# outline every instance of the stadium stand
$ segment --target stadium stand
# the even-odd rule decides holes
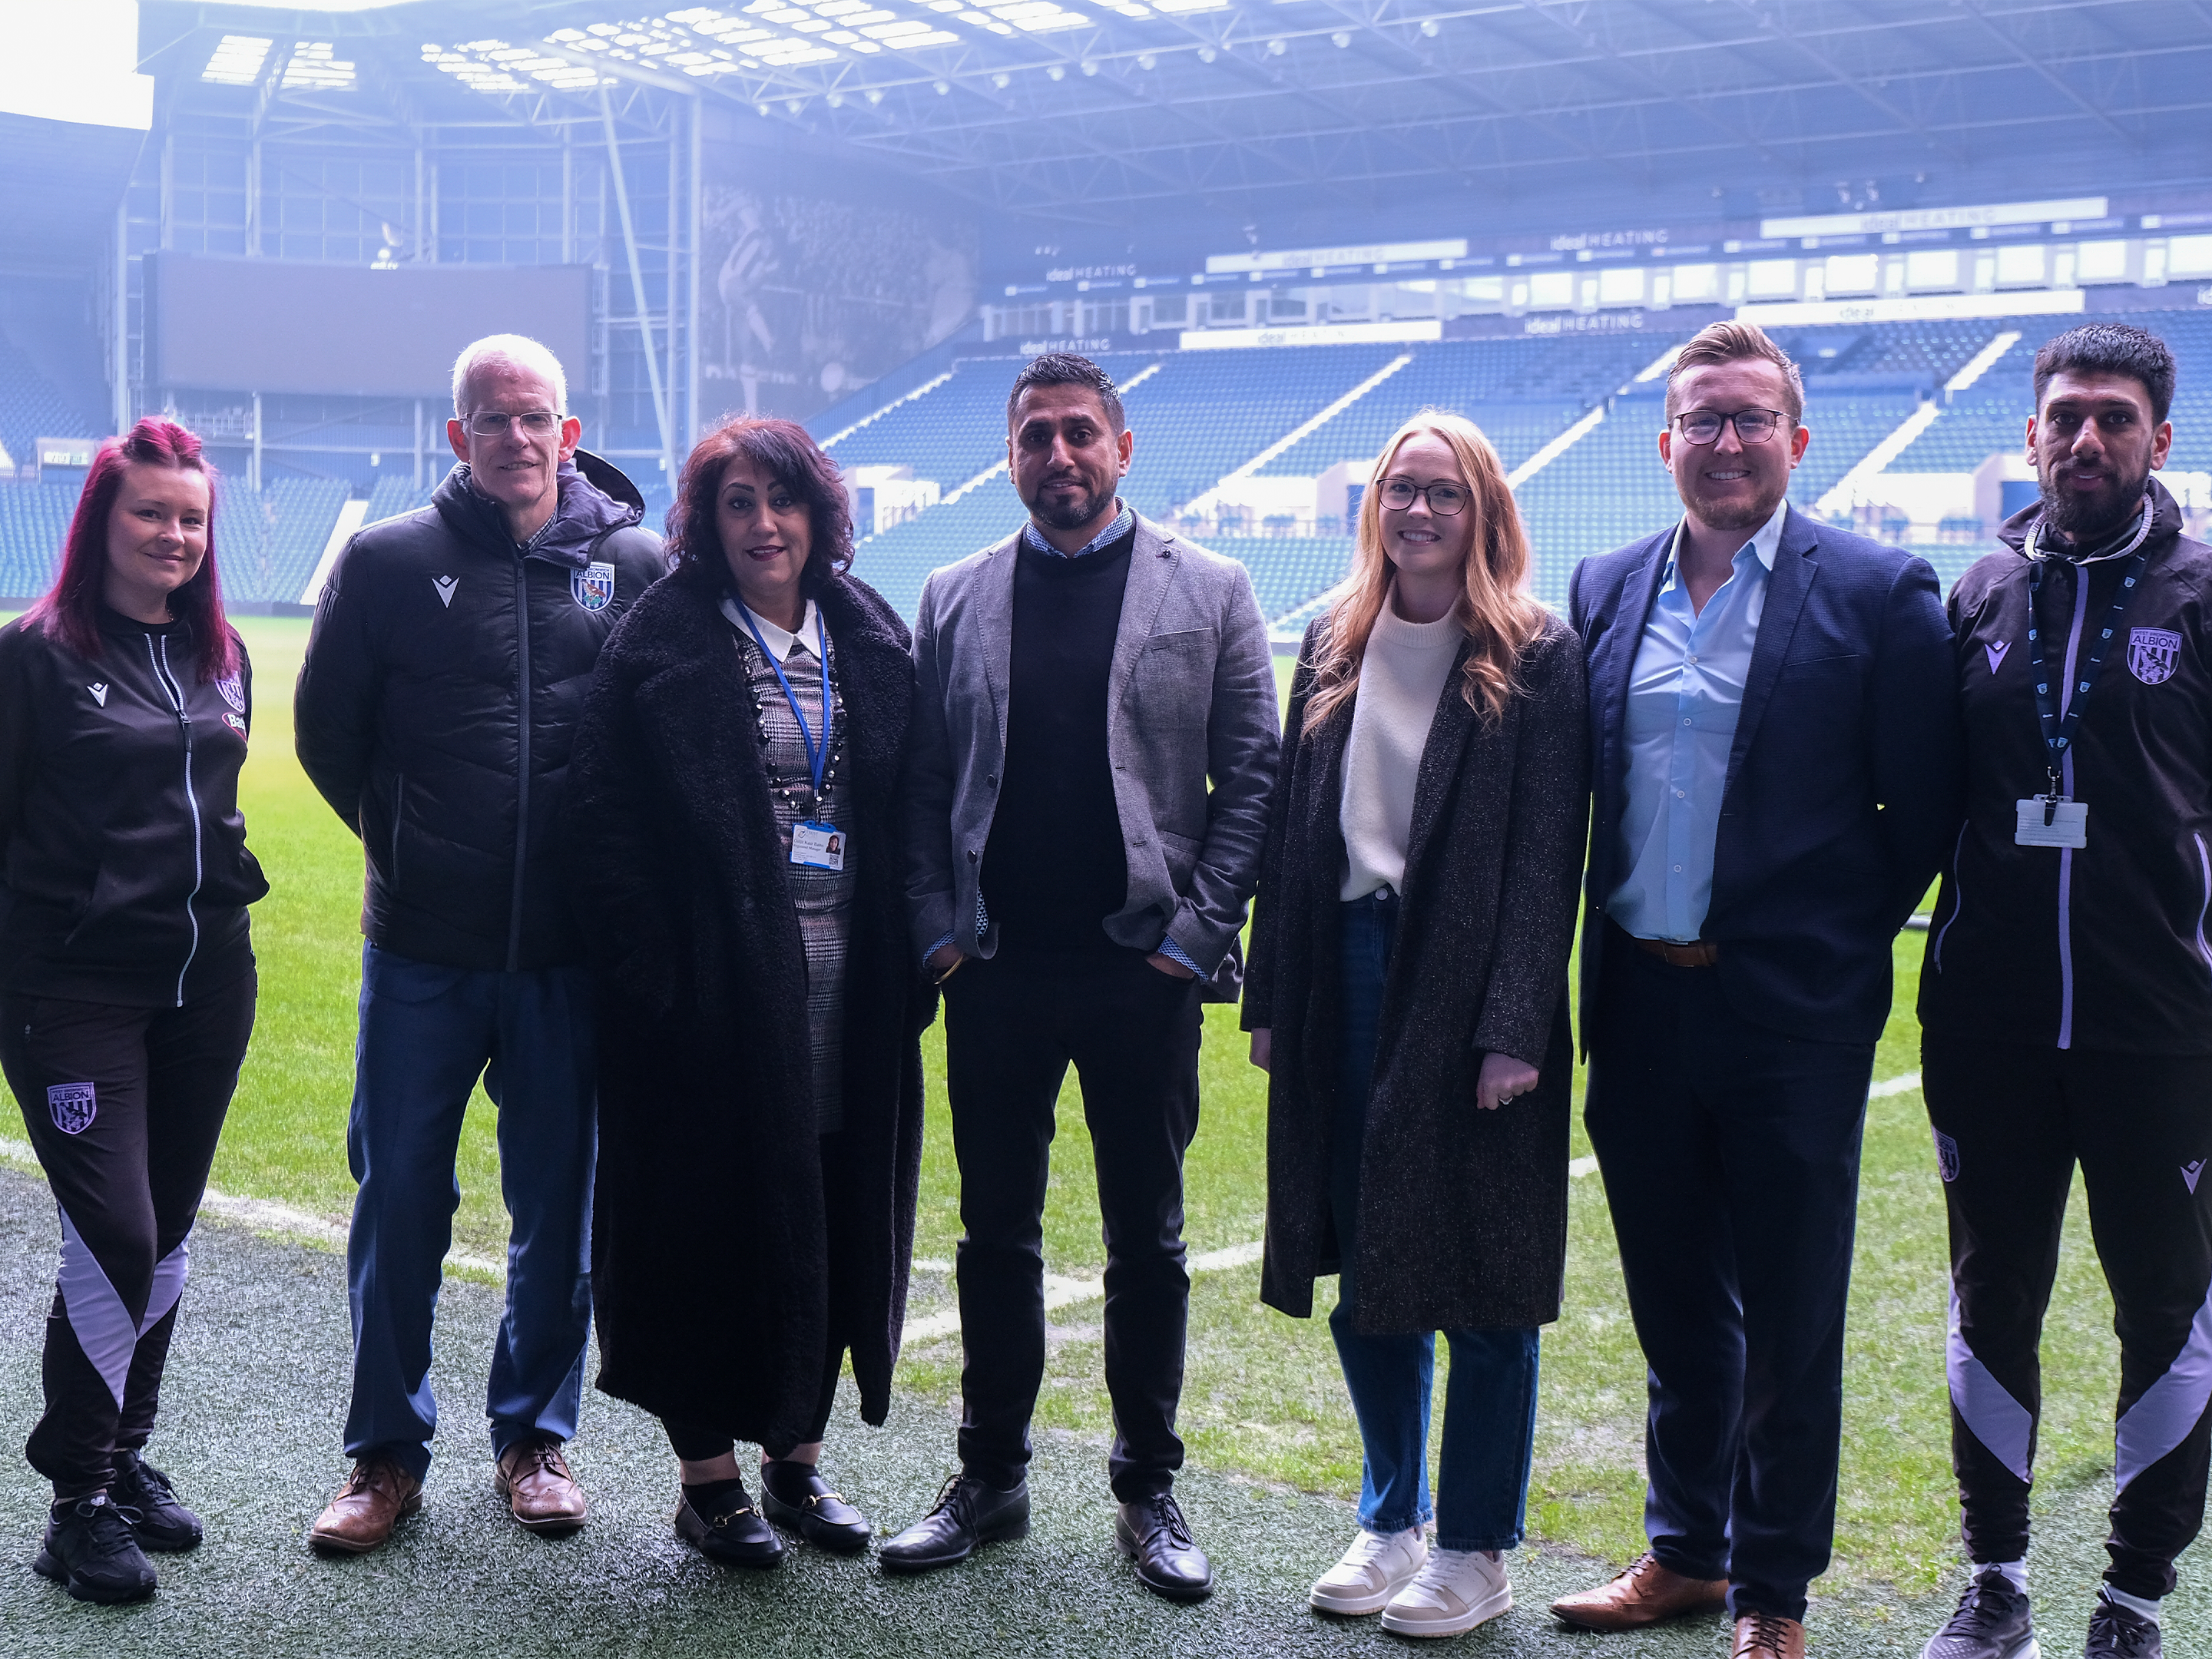
[[[52,586],[59,561],[59,554],[81,491],[80,483],[45,480],[0,485],[0,602],[26,600],[41,595]]]
[[[1411,363],[1261,468],[1262,477],[1316,476],[1338,462],[1373,458],[1400,424],[1423,408],[1437,407],[1466,415],[1483,428],[1510,468],[1518,465],[1546,441],[1626,381],[1674,337],[1631,334],[1554,337],[1515,337],[1449,342],[1414,349]]]
[[[226,600],[252,603],[296,604],[314,569],[349,493],[343,482],[321,479],[278,479],[257,499],[244,491],[232,490],[223,504],[228,514],[216,520]]]
[[[1653,380],[1614,401],[1606,418],[1554,461],[1522,483],[1516,495],[1534,552],[1534,591],[1543,602],[1565,610],[1569,571],[1579,558],[1616,547],[1664,526],[1679,516],[1680,508],[1670,477],[1656,456],[1656,434],[1662,422],[1662,381]]]
[[[35,371],[27,356],[14,344],[0,337],[0,441],[19,466],[33,463],[33,441],[40,436],[79,437],[94,435],[55,387]]]

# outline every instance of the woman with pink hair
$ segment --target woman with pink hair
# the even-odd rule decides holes
[[[194,434],[151,417],[102,446],[89,471],[52,590],[0,634],[0,1062],[60,1209],[60,1268],[42,1359],[45,1409],[26,1446],[30,1463],[52,1483],[55,1501],[34,1569],[82,1600],[117,1603],[148,1595],[157,1581],[143,1552],[193,1547],[202,1529],[161,1472],[143,1460],[185,1280],[191,1231],[253,1021],[256,984],[246,909],[268,887],[246,844],[235,797],[251,722],[251,668],[221,604],[214,545],[215,476]]]

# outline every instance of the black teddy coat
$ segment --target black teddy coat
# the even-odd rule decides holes
[[[907,629],[878,594],[849,577],[833,578],[818,594],[845,709],[841,747],[853,805],[842,828],[857,876],[848,955],[842,1133],[823,1141],[813,1127],[804,957],[741,658],[719,605],[720,573],[694,565],[655,583],[613,631],[600,658],[571,764],[568,828],[576,893],[585,905],[599,981],[599,1145],[591,1255],[603,1391],[656,1413],[781,1451],[805,1437],[830,1337],[848,1341],[865,1420],[883,1422],[905,1312],[924,1107],[918,1036],[934,1012],[934,994],[908,945],[896,794],[914,684]]]
[[[1458,665],[1449,677],[1419,763],[1398,932],[1383,990],[1373,1082],[1360,1158],[1357,1327],[1367,1334],[1539,1326],[1558,1318],[1564,1278],[1571,1063],[1566,984],[1588,823],[1585,672],[1577,636],[1555,618],[1522,654],[1522,690],[1487,731],[1465,700]],[[1340,825],[1342,764],[1354,706],[1347,700],[1311,735],[1301,731],[1326,617],[1309,628],[1294,680],[1255,911],[1242,1024],[1273,1031],[1263,1301],[1295,1317],[1311,1315],[1315,1277],[1340,1271],[1329,1194],[1340,1011],[1339,892],[1347,858]],[[1539,1088],[1492,1112],[1474,1104],[1480,1061],[1495,1050],[1540,1068]]]

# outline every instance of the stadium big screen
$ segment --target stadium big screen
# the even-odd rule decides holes
[[[456,355],[471,340],[502,331],[538,338],[566,363],[588,363],[589,267],[579,265],[437,266],[382,269],[163,252],[147,256],[150,380],[161,386],[251,392],[415,397],[444,392]]]

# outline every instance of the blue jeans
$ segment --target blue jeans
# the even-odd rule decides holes
[[[1332,1172],[1332,1208],[1342,1264],[1338,1304],[1329,1322],[1361,1432],[1364,1455],[1358,1522],[1367,1529],[1388,1534],[1426,1523],[1431,1517],[1426,1455],[1434,1373],[1434,1333],[1364,1334],[1353,1328],[1357,1292],[1354,1261],[1360,1152],[1376,1046],[1378,1015],[1396,921],[1397,897],[1385,893],[1342,904],[1341,1037]],[[1457,1551],[1512,1549],[1522,1540],[1534,1422],[1540,1334],[1534,1327],[1447,1331],[1451,1354],[1436,1501],[1437,1547]]]
[[[496,1107],[502,1194],[511,1218],[506,1308],[496,1337],[486,1399],[495,1456],[526,1435],[566,1441],[576,1429],[590,1318],[588,1240],[596,1141],[593,1010],[587,970],[480,971],[422,963],[369,945],[364,951],[355,1090],[347,1137],[350,1167],[359,1187],[347,1255],[356,1364],[344,1448],[350,1457],[386,1456],[419,1478],[428,1468],[438,1411],[428,1382],[433,1317],[460,1193],[454,1167],[465,1106],[479,1074]]]

